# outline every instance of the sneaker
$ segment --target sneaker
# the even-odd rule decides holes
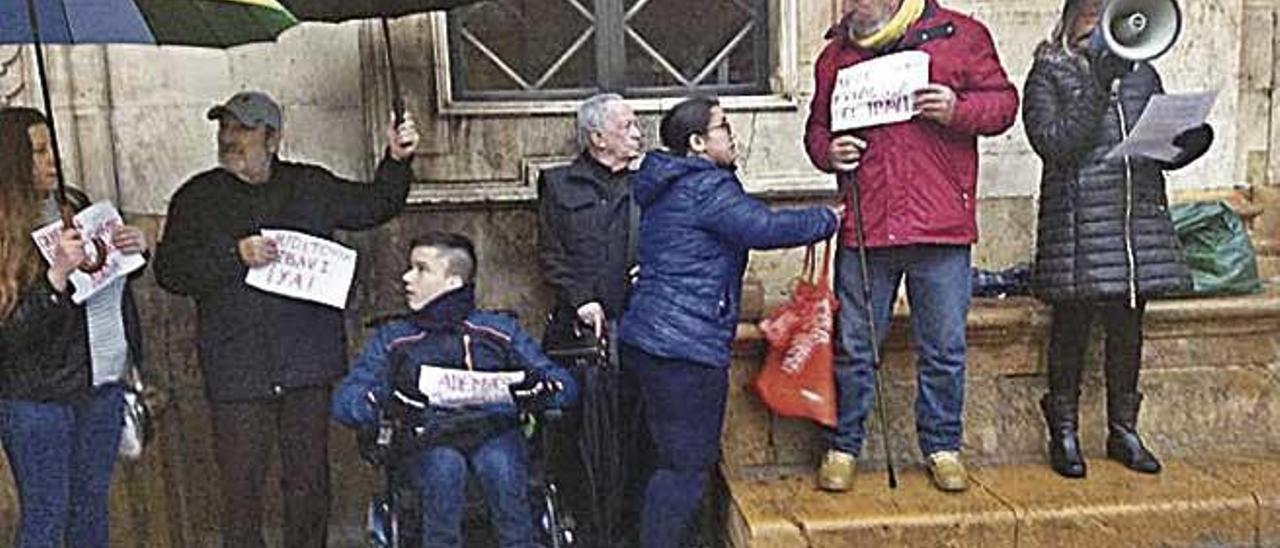
[[[928,455],[928,466],[931,478],[935,486],[942,491],[951,492],[960,492],[968,489],[968,477],[964,466],[957,451],[939,451]]]
[[[836,450],[827,450],[818,472],[818,484],[821,489],[836,492],[848,491],[852,488],[856,465],[856,459],[852,454]]]

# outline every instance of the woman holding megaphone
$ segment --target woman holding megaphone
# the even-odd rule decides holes
[[[1137,389],[1141,355],[1143,314],[1148,298],[1190,287],[1191,278],[1169,216],[1163,171],[1180,168],[1202,155],[1213,141],[1212,129],[1206,124],[1179,134],[1173,142],[1182,150],[1168,162],[1134,156],[1107,159],[1108,152],[1128,136],[1153,95],[1164,93],[1159,75],[1144,58],[1164,52],[1169,43],[1128,49],[1097,29],[1118,11],[1101,0],[1067,0],[1051,38],[1039,45],[1024,91],[1023,120],[1031,145],[1043,161],[1033,285],[1036,296],[1051,305],[1052,316],[1047,359],[1049,391],[1040,402],[1049,431],[1048,451],[1052,468],[1064,477],[1083,477],[1087,473],[1077,434],[1080,375],[1092,324],[1101,323],[1105,333],[1105,366],[1108,433],[1106,455],[1134,471],[1157,474],[1162,466],[1135,431],[1142,396]],[[1124,17],[1133,18],[1129,8],[1159,10],[1157,21],[1171,10],[1176,26],[1176,4],[1125,6]],[[1178,31],[1155,28],[1171,41]]]

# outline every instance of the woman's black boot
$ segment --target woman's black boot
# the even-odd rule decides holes
[[[1161,464],[1157,459],[1146,447],[1136,431],[1137,417],[1143,395],[1136,393],[1126,394],[1108,394],[1108,426],[1109,432],[1106,447],[1108,457],[1121,463],[1128,468],[1141,473],[1156,474],[1161,471]]]
[[[1081,478],[1086,476],[1087,470],[1086,464],[1081,452],[1078,436],[1078,397],[1047,394],[1039,402],[1044,415],[1049,435],[1048,450],[1051,467],[1060,475],[1069,478]]]

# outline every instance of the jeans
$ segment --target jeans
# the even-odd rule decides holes
[[[913,245],[898,247],[868,249],[867,260],[877,339],[882,342],[888,333],[893,303],[900,282],[905,275],[911,312],[911,328],[917,360],[917,390],[915,409],[919,448],[925,456],[941,450],[958,451],[961,445],[966,363],[966,321],[971,291],[970,250],[968,246]],[[855,455],[859,455],[865,438],[865,419],[874,404],[875,382],[858,250],[854,247],[840,246],[836,258],[838,310],[835,364],[838,401],[838,420],[831,447]]]
[[[70,402],[41,402],[21,400],[0,400],[0,437],[17,487],[21,515],[15,546],[20,548],[69,547],[95,548],[109,546],[108,494],[123,423],[123,392],[120,384],[112,383],[95,388],[90,396]]]
[[[284,509],[283,545],[287,548],[323,548],[326,544],[330,496],[328,454],[330,390],[327,386],[285,390],[281,396],[271,400],[236,402],[211,402],[214,451],[221,479],[223,545],[228,548],[262,548],[265,544],[262,532],[263,491],[272,445],[278,445],[280,461],[280,486]]]
[[[638,382],[655,455],[654,470],[647,481],[641,518],[641,546],[645,548],[677,548],[699,505],[709,472],[718,458],[728,385],[727,367],[713,367],[681,360],[658,357],[624,344],[622,362]]]
[[[469,468],[478,478],[501,548],[533,548],[533,520],[528,495],[528,460],[526,447],[521,429],[515,428],[483,442],[467,453],[451,446],[432,446],[411,457],[409,476],[421,499],[423,548],[454,548],[462,546],[462,522],[464,517]]]

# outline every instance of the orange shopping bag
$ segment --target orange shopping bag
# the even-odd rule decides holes
[[[828,241],[824,246],[821,272],[815,284],[815,244],[808,247],[802,272],[796,280],[791,298],[758,323],[769,345],[763,368],[749,386],[771,411],[781,416],[810,419],[828,427],[836,425],[836,396],[833,365],[833,349],[834,315],[838,305],[830,285],[830,256],[832,243]]]

